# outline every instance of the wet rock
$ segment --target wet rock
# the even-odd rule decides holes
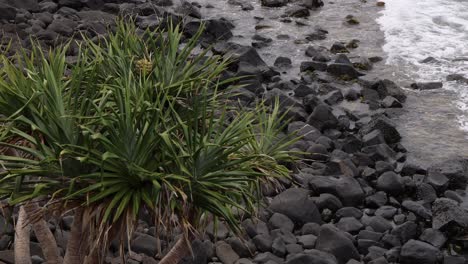
[[[443,83],[441,82],[421,82],[417,83],[412,83],[410,87],[414,89],[421,90],[428,90],[439,89],[443,87]]]
[[[281,68],[287,68],[291,67],[292,63],[291,59],[287,57],[281,57],[281,56],[275,59],[274,66]]]
[[[448,227],[452,227],[456,225],[464,228],[468,227],[468,212],[464,209],[459,206],[458,203],[453,200],[446,198],[439,198],[433,203],[432,210],[432,216],[433,214],[432,223],[432,228],[439,230],[444,228],[448,226]]]
[[[352,63],[355,68],[361,70],[368,71],[372,70],[373,67],[372,64],[368,58],[362,57],[360,57]]]
[[[347,80],[350,80],[355,79],[363,75],[355,69],[352,65],[346,64],[336,63],[332,63],[328,65],[327,72],[334,76]]]
[[[333,91],[324,96],[323,97],[323,101],[329,105],[333,105],[337,104],[342,101],[344,97],[343,96],[342,92],[340,90],[336,90],[334,91]]]
[[[325,30],[320,28],[315,28],[314,31],[305,35],[305,38],[310,41],[323,40],[327,38],[328,33],[329,32]]]
[[[288,128],[288,134],[294,133],[298,136],[300,136],[304,139],[308,141],[315,141],[321,136],[321,132],[317,129],[304,122],[298,121],[294,122],[289,123]]]
[[[317,193],[330,193],[339,197],[342,203],[346,206],[352,206],[360,204],[364,198],[364,193],[359,183],[356,179],[344,176],[336,178],[337,177],[319,176],[311,176],[309,183],[310,188]]]
[[[354,101],[359,99],[360,95],[360,91],[359,91],[356,89],[350,88],[352,89],[347,90],[344,96],[346,99],[346,100],[350,101]]]
[[[316,223],[307,223],[305,224],[304,224],[301,230],[301,234],[304,235],[312,234],[316,236],[318,236],[320,229],[320,225]]]
[[[421,241],[415,240],[411,240],[404,244],[401,250],[401,263],[410,264],[433,264],[437,263],[440,256],[440,251],[435,247],[427,243]]]
[[[468,83],[468,78],[467,78],[460,74],[449,74],[446,78],[447,81],[454,81],[464,83],[466,83],[464,84]]]
[[[396,125],[388,118],[384,116],[379,116],[379,117],[372,119],[369,123],[365,125],[361,128],[360,133],[361,135],[365,135],[373,131],[374,130],[381,130],[379,131],[383,134],[385,141],[389,144],[397,143],[401,140],[401,136],[397,129],[396,130]]]
[[[417,186],[417,188],[416,193],[418,198],[426,203],[430,204],[430,203],[434,202],[437,198],[437,194],[435,190],[431,185],[426,183],[423,183]]]
[[[404,106],[395,98],[390,96],[386,96],[382,101],[382,106],[385,108],[401,108]]]
[[[313,46],[310,46],[306,49],[305,54],[306,56],[311,57],[312,57],[314,61],[326,62],[330,60],[331,59],[327,56],[323,54],[324,50],[322,48]]]
[[[428,243],[434,246],[435,247],[440,248],[444,245],[447,240],[446,236],[441,232],[440,231],[435,229],[430,228],[425,230],[424,231],[420,237],[420,240]]]
[[[322,0],[303,0],[303,5],[307,7],[312,9],[322,7],[324,4]]]
[[[455,158],[450,158],[439,163],[440,164],[435,164],[428,169],[428,174],[430,175],[434,173],[440,173],[445,176],[449,179],[449,187],[465,189],[468,179],[468,160],[462,158],[454,157]]]
[[[335,59],[335,63],[347,64],[352,65],[351,61],[349,60],[348,56],[345,55],[347,54],[338,54]]]
[[[330,52],[337,54],[335,53],[349,53],[349,49],[348,51],[347,49],[343,43],[339,42],[335,42],[330,49]]]
[[[435,63],[440,62],[437,59],[431,56],[428,57],[420,61],[422,63],[428,64],[429,63]]]
[[[264,6],[271,7],[279,7],[283,6],[287,4],[288,0],[261,0],[261,4]]]
[[[300,70],[301,72],[314,71],[326,71],[328,66],[327,65],[327,64],[323,62],[313,61],[303,61],[300,66]]]
[[[362,139],[363,145],[368,146],[376,145],[380,144],[385,143],[385,139],[383,134],[380,130],[376,129],[377,130],[373,130],[368,133],[364,135]]]
[[[275,197],[269,207],[271,211],[283,214],[292,220],[297,223],[306,223],[310,222],[321,223],[321,217],[319,212],[315,204],[309,196],[309,191],[301,188],[291,188],[281,193]]]
[[[464,199],[456,192],[451,190],[448,190],[444,192],[444,197],[448,198],[458,203],[463,203]]]
[[[354,16],[352,15],[347,15],[346,18],[346,22],[351,25],[356,25],[360,24],[359,20]]]
[[[403,208],[404,208],[409,211],[424,219],[429,220],[431,219],[432,215],[431,211],[425,207],[424,206],[421,202],[418,202],[409,200],[405,200],[402,204]]]
[[[300,103],[293,98],[287,93],[277,88],[275,88],[271,90],[266,92],[265,97],[265,103],[268,105],[274,105],[278,99],[280,106],[285,108],[296,107],[300,106]]]
[[[310,11],[306,8],[299,6],[293,6],[287,9],[286,10],[284,15],[288,17],[304,18],[310,16]]]
[[[400,102],[404,103],[406,100],[406,95],[403,89],[394,83],[394,82],[387,79],[382,79],[384,80],[379,80],[372,83],[369,87],[370,88],[378,92],[380,99],[383,99],[388,96],[391,96],[395,98]]]
[[[334,255],[337,259],[339,264],[343,264],[352,259],[360,260],[359,254],[357,250],[354,246],[352,241],[341,231],[334,226],[330,224],[326,224],[321,227],[319,235],[316,244],[316,249],[330,253]]]

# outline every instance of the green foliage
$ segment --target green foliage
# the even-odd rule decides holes
[[[85,224],[89,226],[91,239],[96,243],[104,239],[106,231],[115,226],[131,229],[142,209],[149,210],[155,218],[155,223],[165,228],[180,226],[187,232],[203,228],[207,218],[212,216],[226,221],[234,231],[239,231],[239,220],[233,212],[237,210],[254,213],[260,182],[277,183],[276,179],[289,176],[284,163],[294,160],[288,148],[295,139],[284,135],[278,106],[269,109],[260,103],[254,111],[230,109],[228,93],[219,90],[221,73],[225,70],[229,61],[217,56],[207,56],[207,51],[195,52],[201,31],[182,45],[182,34],[178,27],[139,33],[133,24],[120,21],[116,32],[98,44],[86,39],[81,45],[77,63],[70,65],[65,60],[67,46],[43,53],[37,45],[29,54],[24,51],[15,58],[0,57],[3,67],[0,71],[0,113],[4,115],[1,145],[5,148],[15,148],[21,156],[2,154],[0,160],[5,169],[0,175],[0,194],[10,198],[10,204],[16,204],[39,197],[48,197],[50,205],[60,204],[64,209],[78,205],[89,209],[90,216]]]

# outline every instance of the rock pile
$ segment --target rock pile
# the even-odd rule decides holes
[[[322,264],[389,263],[425,264],[438,263],[452,264],[465,262],[463,257],[453,255],[448,246],[457,234],[463,234],[468,226],[468,213],[461,205],[462,201],[458,189],[465,189],[468,179],[468,160],[452,159],[425,169],[406,162],[406,150],[400,143],[401,137],[389,114],[404,104],[406,97],[404,91],[392,81],[366,78],[366,71],[371,70],[373,62],[366,58],[350,56],[346,43],[336,42],[329,49],[312,45],[306,51],[300,67],[300,79],[284,80],[279,72],[283,68],[292,67],[291,58],[280,56],[272,67],[264,62],[256,49],[274,40],[256,34],[252,47],[230,42],[235,24],[223,19],[205,20],[207,29],[202,38],[202,46],[215,44],[213,52],[236,59],[225,76],[253,76],[242,81],[244,86],[236,91],[238,100],[247,107],[261,97],[271,104],[277,98],[291,119],[285,133],[296,133],[303,137],[292,148],[305,153],[294,169],[291,181],[285,181],[286,190],[280,193],[265,187],[266,207],[260,211],[258,219],[246,219],[243,223],[246,235],[241,238],[234,237],[221,222],[217,227],[209,226],[205,239],[193,241],[194,256],[186,258],[183,263],[268,264],[293,264],[318,263]],[[183,1],[179,4],[169,0],[30,0],[24,1],[0,0],[0,27],[5,37],[19,36],[20,45],[28,46],[30,35],[34,35],[45,45],[55,45],[71,38],[81,39],[80,33],[92,38],[105,37],[106,31],[118,14],[134,15],[137,26],[143,29],[164,26],[168,19],[185,22],[185,36],[193,35],[203,19],[198,4]],[[165,249],[175,239],[157,234],[149,221],[142,219],[131,245],[134,254],[129,254],[129,263],[156,263],[158,241]],[[279,7],[289,5],[289,16],[308,16],[306,10],[323,6],[322,0],[313,0],[296,3],[284,0],[260,0],[264,7]],[[0,217],[0,261],[12,264],[10,245],[13,238],[13,228]],[[356,113],[342,106],[343,102],[367,105],[369,111]],[[60,245],[65,245],[70,226],[63,222],[64,230],[55,232]],[[32,242],[33,263],[42,263],[42,254],[36,243]],[[246,12],[254,8],[246,2],[228,0],[229,4],[238,5]],[[310,41],[326,38],[326,31],[321,29],[310,36]],[[438,89],[438,84],[414,84],[416,89]],[[108,263],[119,263],[112,250],[107,258]],[[72,60],[76,50],[72,49],[68,58]]]

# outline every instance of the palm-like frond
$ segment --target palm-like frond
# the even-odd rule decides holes
[[[0,195],[9,195],[12,205],[44,195],[62,206],[78,204],[85,209],[84,223],[95,248],[103,248],[101,243],[111,239],[110,230],[126,228],[129,233],[142,208],[153,213],[156,225],[166,228],[178,226],[189,232],[203,228],[209,216],[222,219],[235,231],[239,231],[239,221],[233,209],[250,212],[254,210],[259,182],[289,175],[284,163],[292,160],[288,147],[295,139],[283,135],[282,117],[277,106],[270,112],[261,104],[255,113],[237,109],[234,116],[226,101],[228,97],[219,89],[221,73],[226,69],[228,61],[217,56],[207,56],[208,51],[194,54],[201,30],[181,46],[182,34],[177,26],[168,30],[146,31],[140,36],[133,24],[120,21],[116,31],[99,44],[85,39],[76,64],[68,66],[65,62],[66,46],[45,54],[38,48],[34,48],[28,57],[25,52],[17,58],[24,67],[19,69],[10,58],[1,57],[4,68],[0,70],[0,113],[5,116],[0,145],[26,153],[28,157],[15,157],[3,152],[0,158],[5,171],[0,174]],[[27,141],[27,145],[19,146],[11,138]]]

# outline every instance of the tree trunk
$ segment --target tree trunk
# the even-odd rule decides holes
[[[75,212],[73,223],[70,236],[68,240],[67,247],[64,259],[64,264],[82,264],[84,259],[83,253],[85,249],[81,247],[85,246],[81,243],[84,241],[82,236],[83,212],[84,210],[81,208],[77,208]]]
[[[50,230],[46,222],[42,216],[38,221],[32,222],[33,229],[42,249],[47,264],[61,264],[62,260],[59,249],[54,236]],[[27,214],[31,216],[39,210],[39,207],[36,202],[32,201],[24,206]]]
[[[179,263],[182,259],[190,253],[190,249],[188,243],[182,235],[179,239],[171,249],[163,258],[159,263],[160,264],[175,264]],[[190,236],[189,234],[189,239],[192,238],[191,234]]]
[[[21,206],[19,212],[18,220],[16,225],[15,232],[14,250],[15,260],[15,264],[31,264],[30,247],[30,233],[31,227],[27,222],[27,215],[25,210],[23,206]]]

